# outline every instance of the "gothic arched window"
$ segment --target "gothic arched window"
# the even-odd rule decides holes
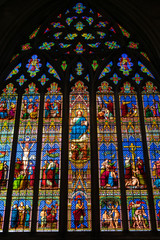
[[[160,99],[159,86],[155,78],[156,74],[142,44],[137,42],[130,33],[108,16],[91,8],[85,3],[76,3],[68,9],[63,10],[56,16],[52,16],[29,36],[25,44],[21,45],[18,52],[12,59],[4,75],[0,97],[0,225],[0,231],[21,232],[35,232],[76,231],[90,231],[95,230],[108,231],[147,231],[160,229],[160,146],[159,141]]]

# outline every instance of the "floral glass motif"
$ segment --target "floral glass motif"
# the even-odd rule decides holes
[[[84,68],[82,67],[82,63],[80,62],[77,63],[77,68],[75,68],[76,72],[76,74],[80,76],[81,75],[82,75]]]
[[[83,47],[83,46],[80,42],[76,45],[76,49],[73,50],[78,54],[82,54],[85,50]]]
[[[39,31],[40,27],[40,25],[29,37],[29,39],[32,39],[36,37]]]
[[[99,185],[100,211],[100,222],[101,230],[108,231],[113,231],[122,230],[121,215],[121,208],[120,191],[118,159],[117,148],[118,150],[117,135],[116,124],[115,111],[114,94],[107,82],[102,82],[101,86],[98,89],[96,97],[97,107],[97,122],[98,144],[98,151],[99,173]],[[112,221],[108,220],[110,219],[115,219]]]
[[[67,68],[67,64],[66,61],[62,61],[61,67],[64,72]]]
[[[19,130],[16,156],[14,172],[14,177],[12,195],[12,202],[10,218],[9,231],[30,231],[31,227],[30,221],[31,215],[31,208],[33,196],[33,191],[35,175],[36,159],[37,143],[37,139],[39,111],[39,95],[35,84],[31,82],[25,90],[25,93],[23,94],[22,101]],[[19,198],[19,203],[14,202]],[[25,211],[28,211],[28,215],[25,215]],[[24,221],[24,215],[28,220]],[[15,218],[19,215],[19,219]]]
[[[146,178],[146,171],[143,152],[143,148],[141,131],[138,107],[137,97],[134,89],[129,82],[125,82],[122,88],[119,96],[120,110],[121,121],[122,143],[123,151],[124,171],[125,185],[126,189],[127,201],[128,216],[129,230],[134,231],[143,231],[150,230],[149,214],[148,209],[149,209],[147,197],[148,196]],[[142,204],[145,203],[145,206]]]
[[[130,38],[130,33],[127,32],[123,27],[118,24],[119,27],[123,35],[124,36],[128,38]]]
[[[150,77],[154,78],[154,77],[150,71],[139,61],[138,62],[138,66],[142,67],[141,68],[141,70],[144,74],[145,73]]]
[[[107,49],[116,49],[120,48],[120,44],[119,46],[116,41],[112,41],[112,42],[107,41],[106,43],[105,41],[105,45],[109,48]]]
[[[22,64],[20,62],[11,72],[6,79],[6,80],[10,79],[13,75],[16,75],[19,71],[20,67],[21,69]]]
[[[49,28],[45,28],[47,29],[44,31],[44,35],[45,34],[51,30]]]
[[[22,45],[22,51],[24,51],[28,50],[32,48],[30,45],[30,43],[25,43],[27,44]]]
[[[118,76],[115,72],[113,75],[114,76],[109,79],[111,80],[115,83],[113,84],[118,84],[118,81],[122,79],[119,77]]]
[[[69,144],[68,181],[68,230],[73,231],[86,231],[91,230],[91,181],[90,158],[90,137],[89,118],[90,120],[89,111],[89,93],[86,91],[87,89],[81,81],[78,81],[72,89],[70,96],[70,101],[69,136]]]
[[[92,25],[93,21],[94,21],[92,17],[88,17],[84,16],[84,17],[81,18],[84,19],[90,24],[88,25]]]
[[[114,32],[112,33],[116,33],[115,29],[112,27],[110,27],[109,31]]]
[[[149,62],[150,60],[145,52],[140,52],[141,55],[145,57]]]
[[[115,30],[117,26],[111,26],[109,21],[106,21],[105,18],[103,20],[101,14],[96,12],[94,13],[91,9],[87,9],[87,6],[81,3],[76,3],[72,9],[66,11],[66,13],[62,18],[62,13],[57,16],[58,21],[51,22],[50,24],[46,26],[41,34],[43,37],[43,41],[42,45],[38,46],[39,49],[48,51],[52,50],[53,44],[55,49],[56,53],[61,52],[61,48],[64,49],[70,47],[70,51],[66,51],[65,54],[73,54],[77,53],[75,50],[78,41],[72,42],[72,46],[66,43],[65,40],[73,40],[79,36],[79,41],[81,41],[80,33],[83,38],[83,45],[86,49],[86,52],[82,50],[81,54],[88,52],[90,54],[94,54],[97,47],[99,47],[99,52],[104,53],[106,49],[117,49],[121,47],[119,43],[115,37],[119,38],[116,30]],[[119,26],[123,34],[129,38],[130,34],[120,26]],[[135,48],[136,43],[132,42],[127,43],[128,47]],[[109,38],[107,42],[102,41],[98,43],[98,39],[103,39],[107,37],[106,32]],[[23,45],[25,50],[29,49],[29,42],[28,44]],[[86,31],[83,30],[88,28],[86,27],[90,27],[90,30]],[[85,45],[84,40],[86,40],[88,44],[88,46]],[[96,38],[96,43],[93,41],[88,42],[90,40],[94,40]],[[94,48],[92,52],[88,47]],[[36,37],[36,31],[34,35],[33,33],[33,38]],[[61,39],[61,42],[55,41],[56,40]],[[75,32],[73,32],[73,28],[75,28]],[[51,42],[48,42],[48,38],[49,38]],[[61,32],[57,31],[55,30],[60,30]],[[92,33],[89,31],[92,30]],[[83,14],[81,13],[86,12]]]
[[[11,60],[10,62],[14,61],[19,55],[19,53],[15,55],[14,55]]]
[[[92,40],[96,38],[90,33],[83,33],[82,36],[83,37],[87,40]]]
[[[111,61],[103,70],[100,75],[99,78],[100,79],[106,76],[106,74],[110,72],[111,70],[112,65],[113,67],[113,62]]]
[[[70,83],[73,79],[74,81],[74,78],[72,74],[70,74]]]
[[[45,42],[42,44],[43,45],[39,47],[39,49],[44,50],[50,50],[52,46],[53,47],[55,44],[52,42],[49,43]]]
[[[53,74],[53,75],[56,79],[61,80],[58,74],[51,64],[50,64],[47,62],[46,66],[50,69],[47,71],[51,74]]]
[[[37,80],[42,83],[41,84],[43,87],[45,84],[49,79],[49,77],[48,79],[44,73],[41,77],[42,78],[40,78]]]
[[[8,181],[9,180],[10,164],[12,150],[13,138],[14,131],[15,121],[17,102],[17,98],[16,89],[15,89],[13,84],[11,83],[7,85],[0,97],[0,233],[3,229],[4,219],[7,193]]]
[[[87,44],[88,46],[94,48],[98,48],[101,43],[100,42],[96,42],[98,43]]]
[[[66,27],[59,22],[53,22],[50,24],[54,27],[52,28],[60,28],[58,29],[63,28],[64,28]]]
[[[136,76],[131,79],[134,80],[137,84],[141,84],[140,83],[143,79],[143,77],[139,77],[141,76],[137,73],[134,75]]]
[[[87,74],[85,78],[89,83],[89,78],[90,80],[89,75],[89,74]]]
[[[19,84],[21,87],[27,80],[24,75],[22,75],[19,77],[20,78],[16,80]]]
[[[107,21],[102,22],[104,21],[99,21],[99,23],[95,25],[95,27],[100,28],[104,27],[105,28],[108,23]]]
[[[91,65],[94,71],[96,71],[96,69],[97,69],[99,65],[98,66],[97,60],[93,60],[93,63]]]
[[[64,38],[67,40],[73,40],[79,35],[75,33],[72,34],[71,33],[67,34],[68,35]]]
[[[93,14],[94,14],[93,10],[91,8],[89,12]]]
[[[67,48],[71,46],[71,44],[58,43],[60,44],[58,45],[62,48]]]
[[[62,104],[63,98],[57,83],[52,83],[45,97],[44,107],[43,122],[42,148],[41,158],[40,183],[38,207],[38,216],[37,225],[38,231],[57,231],[59,224],[59,211],[60,189],[60,177],[61,155],[61,151],[62,117]]]
[[[83,11],[86,7],[81,3],[77,3],[75,7],[72,8],[74,9],[76,13],[80,14],[84,12]]]
[[[33,55],[31,58],[31,59],[28,60],[28,64],[26,64],[26,68],[28,69],[27,71],[30,75],[30,77],[35,77],[38,72],[39,72],[41,67],[42,67],[42,64],[40,62],[40,58],[39,60],[37,55]]]
[[[160,230],[160,199],[160,191],[159,193],[160,185],[160,149],[159,136],[160,114],[160,94],[156,87],[154,86],[152,82],[147,82],[142,93],[142,97],[144,113],[144,117],[146,133],[147,141],[148,152],[150,165],[151,179],[152,179],[153,193],[155,205],[155,210],[158,230]]]
[[[70,17],[72,18],[68,17],[66,20],[67,25],[70,26],[70,25],[74,19],[77,19],[77,17],[76,16]]]
[[[129,48],[138,49],[139,45],[139,43],[131,42],[130,41],[128,46]]]
[[[53,35],[55,38],[55,39],[59,39],[62,34],[62,32],[58,32]]]
[[[76,23],[77,24],[73,26],[75,27],[77,31],[82,31],[85,26],[85,25],[80,21]]]
[[[97,30],[97,34],[101,37],[99,38],[102,39],[106,36],[106,33],[98,31]]]
[[[132,71],[132,68],[131,67],[133,66],[133,62],[132,64],[131,59],[126,55],[128,54],[122,54],[121,58],[119,58],[119,63],[116,65],[120,67],[120,68],[119,70],[123,72],[123,75],[128,76],[130,71]]]
[[[67,8],[67,12],[66,10],[65,15],[69,13],[70,12]]]

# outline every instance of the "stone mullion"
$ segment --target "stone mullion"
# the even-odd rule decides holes
[[[62,128],[62,134],[61,161],[61,172],[60,191],[60,207],[59,224],[59,228],[60,234],[66,234],[67,230],[67,223],[68,197],[68,146],[69,136],[68,138],[69,132],[69,93],[68,84],[67,80],[65,81],[64,82],[64,90],[63,101]]]
[[[99,177],[98,164],[98,154],[97,127],[96,105],[96,92],[94,87],[92,86],[90,93],[90,133],[91,153],[91,198],[92,208],[91,206],[92,212],[92,231],[93,235],[98,237],[97,235],[100,231],[100,214],[99,195],[99,180],[98,175]]]

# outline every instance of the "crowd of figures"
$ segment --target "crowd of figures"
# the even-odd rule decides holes
[[[118,175],[116,169],[116,161],[112,162],[112,160],[106,158],[104,162],[103,162],[101,166],[100,177],[100,184],[101,188],[106,188],[117,187],[118,185]]]
[[[49,99],[48,97],[45,102],[45,118],[49,118],[47,119],[51,118],[56,117],[61,117],[61,101],[59,100],[51,101],[50,97]]]
[[[12,208],[11,218],[11,222],[10,227],[12,229],[19,228],[17,229],[22,229],[29,228],[30,227],[30,223],[31,219],[30,218],[31,208],[30,206],[26,204],[26,205],[22,202],[18,203],[20,204],[15,203]]]
[[[39,98],[34,98],[36,99],[31,98],[27,98],[27,97],[23,99],[22,104],[21,118],[24,119],[37,119],[38,114],[39,102]]]
[[[23,157],[17,159],[15,163],[14,178],[13,186],[13,190],[34,189],[33,188],[34,184],[35,168],[35,162],[36,158],[35,155],[31,155],[30,157],[30,152],[34,145],[35,145],[35,141],[31,141],[28,136],[25,141],[19,141],[19,145],[18,145],[21,150],[22,154],[20,155]]]
[[[39,218],[38,227],[41,228],[57,229],[57,217],[58,205],[56,202],[53,206],[52,204],[51,207],[44,206],[40,212],[39,214]]]
[[[142,159],[139,158],[141,157],[137,157],[137,162],[135,163],[134,164],[131,158],[126,156],[125,159],[125,186],[128,188],[146,188],[146,175],[144,165],[144,163]]]
[[[98,97],[97,103],[98,105],[98,119],[113,119],[114,115],[113,102],[113,100],[111,99],[106,100],[103,98],[99,96]]]
[[[160,117],[160,101],[155,101],[157,100],[153,99],[153,105],[149,105],[149,103],[145,108],[145,116],[146,118],[153,117]]]
[[[58,188],[59,176],[59,165],[57,160],[54,160],[50,159],[49,161],[47,160],[44,161],[44,164],[42,168],[42,173],[41,188],[44,189],[53,189]],[[52,154],[53,149],[47,151],[47,154]]]
[[[16,110],[16,103],[15,105],[14,101],[8,100],[8,102],[5,98],[1,98],[3,99],[0,99],[0,119],[7,119],[9,120],[14,119]]]
[[[121,107],[121,114],[122,114],[121,116],[125,118],[127,117],[131,118],[133,117],[137,117],[138,115],[138,109],[136,104],[131,103],[131,101],[127,101],[129,102],[122,100]]]

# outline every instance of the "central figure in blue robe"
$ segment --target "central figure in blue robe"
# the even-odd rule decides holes
[[[77,110],[76,112],[76,116],[72,121],[71,119],[71,124],[73,125],[71,129],[70,138],[72,140],[78,140],[87,132],[88,128],[88,124],[86,118],[81,115],[83,114],[82,110]]]

